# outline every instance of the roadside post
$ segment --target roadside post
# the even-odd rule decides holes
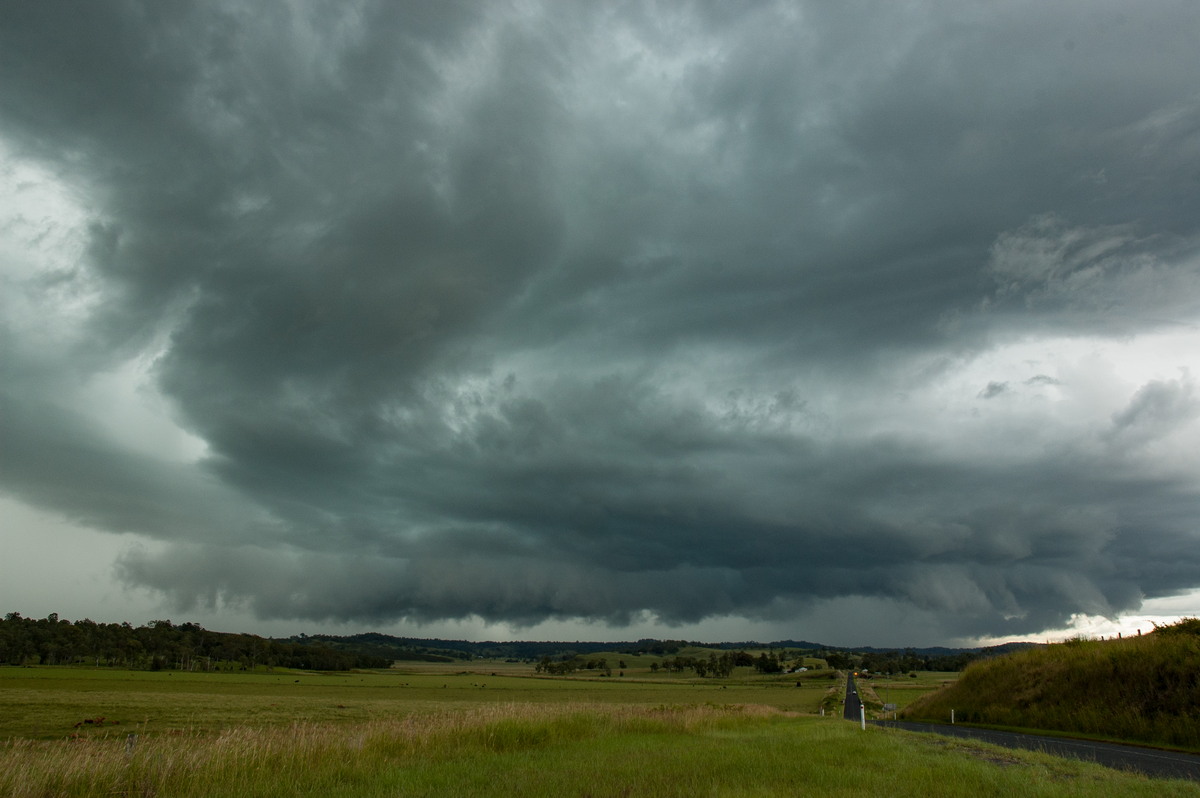
[[[864,732],[866,730],[865,703],[860,703],[860,715],[861,727]]]

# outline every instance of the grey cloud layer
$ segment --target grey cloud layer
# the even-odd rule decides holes
[[[90,218],[81,263],[60,277],[96,293],[69,352],[39,351],[13,324],[4,432],[27,456],[5,458],[4,489],[106,529],[152,535],[166,547],[128,552],[118,567],[124,578],[190,603],[244,600],[265,617],[374,620],[599,618],[620,625],[646,611],[672,623],[725,614],[767,617],[825,599],[860,595],[899,601],[936,614],[948,635],[1036,632],[1079,612],[1112,613],[1200,584],[1196,472],[1144,471],[1137,452],[1197,418],[1193,379],[1145,384],[1102,429],[1051,428],[1019,454],[988,452],[986,429],[947,449],[937,438],[939,406],[904,404],[948,369],[1023,335],[1129,336],[1199,319],[1200,101],[1193,58],[1200,11],[1189,4],[999,4],[838,6],[768,2],[738,10],[702,3],[640,9],[594,4],[358,4],[336,6],[8,4],[0,12],[0,136],[16,157],[39,163],[75,190]],[[153,378],[186,428],[209,445],[203,461],[162,471],[152,459],[109,450],[47,373],[68,368],[96,374],[137,356],[154,358]],[[992,409],[1064,381],[1035,370],[1017,380],[984,378],[969,395]]]

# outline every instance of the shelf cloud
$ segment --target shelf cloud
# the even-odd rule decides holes
[[[1170,2],[894,4],[401,3],[361,1],[326,5],[12,3],[0,8],[0,347],[0,492],[108,536],[127,532],[143,542],[94,567],[181,610],[241,606],[259,618],[372,625],[469,619],[528,628],[548,620],[628,627],[649,620],[668,626],[735,617],[794,630],[832,622],[937,641],[1039,633],[1082,615],[1123,616],[1149,600],[1200,589],[1200,392],[1200,105],[1195,64],[1200,6]]]

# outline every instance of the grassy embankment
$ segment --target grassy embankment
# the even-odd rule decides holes
[[[269,796],[520,795],[669,796],[919,795],[928,798],[967,794],[1057,796],[1200,796],[1200,785],[1149,780],[1079,763],[928,737],[870,729],[815,714],[832,681],[818,676],[807,680],[740,673],[726,683],[628,672],[627,678],[528,678],[529,670],[492,662],[470,673],[437,668],[385,673],[171,674],[59,668],[0,668],[0,757],[0,796]],[[103,716],[103,724],[73,724]]]
[[[901,717],[948,722],[952,708],[958,722],[1014,728],[1042,730],[1200,751],[1200,620],[1192,619],[1141,636],[1114,640],[1076,640],[1027,650],[970,665],[955,684],[908,706]]]

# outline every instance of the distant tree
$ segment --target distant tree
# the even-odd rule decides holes
[[[782,673],[783,667],[774,652],[763,652],[754,662],[755,669],[764,674]]]
[[[844,653],[835,651],[833,652],[826,652],[823,657],[831,668],[838,670],[848,670],[855,667],[855,661],[848,655]]]

